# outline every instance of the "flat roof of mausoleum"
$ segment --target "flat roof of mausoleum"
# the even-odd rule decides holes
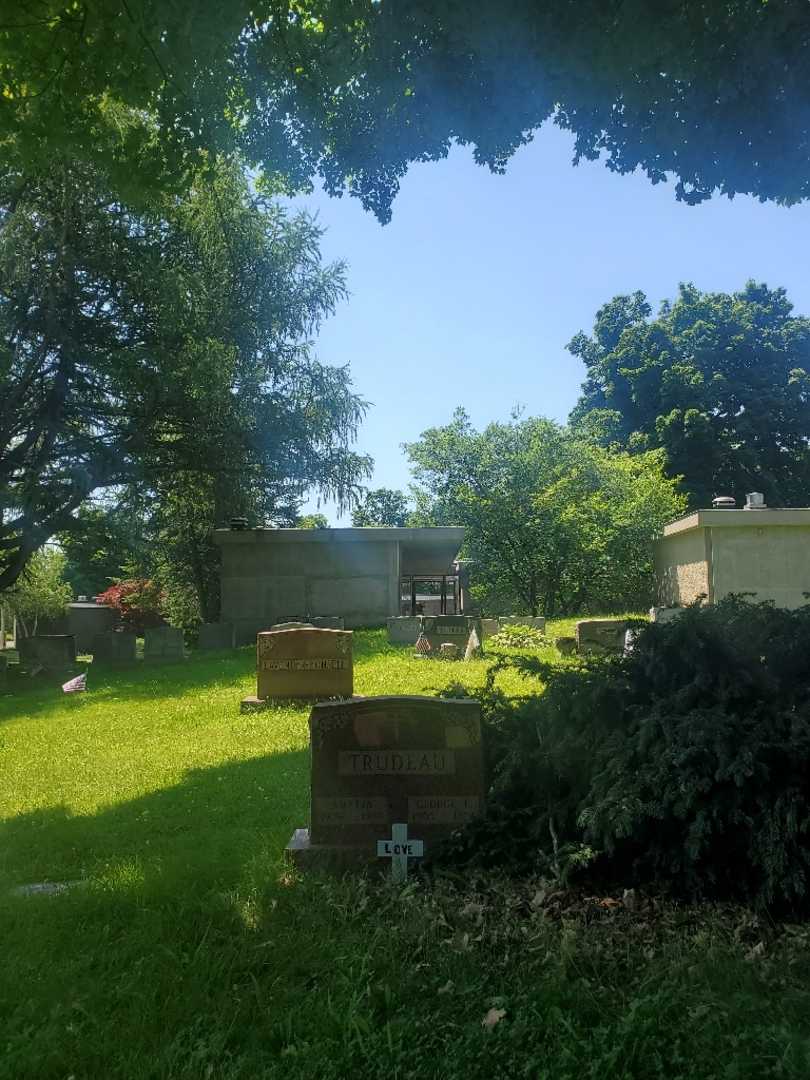
[[[294,544],[326,545],[377,543],[398,544],[401,556],[400,572],[404,575],[428,576],[449,574],[464,540],[465,530],[463,526],[414,528],[374,527],[321,529],[279,528],[258,528],[241,530],[217,529],[214,533],[215,543],[222,545],[254,545]]]
[[[663,530],[663,536],[670,536],[700,528],[784,526],[810,526],[810,508],[717,509],[713,508],[692,512],[666,525]]]

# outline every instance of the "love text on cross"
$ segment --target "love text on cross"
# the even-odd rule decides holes
[[[396,883],[404,882],[407,878],[408,866],[408,859],[422,857],[424,853],[424,844],[423,840],[408,839],[408,826],[404,823],[392,824],[392,835],[390,840],[377,840],[377,857],[389,857],[392,861],[392,881]]]

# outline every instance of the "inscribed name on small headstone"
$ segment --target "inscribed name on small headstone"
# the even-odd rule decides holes
[[[310,716],[312,801],[310,841],[314,845],[365,846],[371,858],[386,827],[398,823],[419,824],[419,835],[429,844],[482,812],[484,789],[480,710],[478,701],[388,696],[314,705]]]
[[[257,637],[257,695],[258,699],[351,697],[353,690],[352,632],[311,628],[301,628],[260,633]]]

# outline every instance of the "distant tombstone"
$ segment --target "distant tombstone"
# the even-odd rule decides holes
[[[345,702],[315,704],[310,715],[311,769],[311,829],[297,829],[286,849],[292,858],[303,862],[313,855],[347,854],[374,861],[378,842],[390,836],[393,824],[405,824],[424,840],[428,854],[430,846],[482,812],[485,792],[479,703],[472,699],[393,697],[356,698]]]
[[[91,650],[94,663],[134,663],[136,659],[136,638],[135,634],[123,632],[109,631],[95,635],[91,644]]]
[[[649,613],[650,621],[661,624],[670,622],[683,613],[685,609],[681,607],[651,607]]]
[[[235,647],[235,625],[229,622],[220,622],[218,623],[204,623],[199,627],[198,648],[203,651],[231,649]]]
[[[628,620],[620,619],[592,619],[576,622],[576,636],[577,652],[582,653],[592,652],[599,653],[613,653],[620,654],[624,652],[625,633],[628,628]]]
[[[441,643],[452,642],[459,645],[460,650],[465,650],[472,630],[475,628],[480,642],[481,635],[479,618],[471,616],[463,616],[442,615],[423,617],[422,630],[422,636],[431,648],[421,655],[438,656]]]
[[[411,645],[415,644],[421,633],[423,616],[398,616],[387,618],[387,628],[388,640],[390,644],[400,644]]]
[[[498,621],[500,627],[511,625],[527,626],[538,630],[544,633],[546,622],[545,617],[524,615],[501,616]]]
[[[481,622],[482,638],[485,639],[498,633],[500,629],[500,621],[496,618],[483,618],[479,621]]]
[[[554,643],[561,655],[566,656],[576,653],[577,643],[576,638],[572,636],[563,636],[554,639]]]
[[[184,638],[182,629],[167,626],[145,629],[144,640],[144,661],[175,661],[184,659]]]
[[[317,628],[326,629],[341,630],[345,630],[345,620],[343,616],[318,616],[311,619],[311,624]]]
[[[264,632],[257,635],[257,696],[243,700],[243,711],[248,711],[272,699],[351,697],[353,690],[352,632],[305,627],[286,630]]]
[[[47,671],[61,671],[74,666],[76,658],[75,636],[64,634],[44,634],[27,637],[20,637],[16,642],[21,664],[30,669],[41,668]]]
[[[458,644],[450,642],[448,643],[442,643],[440,647],[439,654],[441,659],[454,660],[458,660],[460,655],[460,649]]]
[[[67,632],[75,636],[77,653],[83,654],[93,652],[92,646],[96,635],[112,630],[119,620],[119,616],[115,608],[81,600],[78,602],[69,604],[67,611]]]

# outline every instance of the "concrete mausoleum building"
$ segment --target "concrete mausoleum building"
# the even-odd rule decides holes
[[[805,593],[810,593],[810,508],[780,509],[765,507],[755,500],[753,505],[744,509],[710,509],[693,512],[665,526],[656,548],[656,603],[665,608],[685,606],[704,594],[708,603],[715,603],[731,593],[754,593],[751,599],[773,601],[777,607],[796,608],[809,602]]]
[[[214,537],[221,550],[221,620],[235,624],[237,644],[249,643],[260,632],[283,620],[342,615],[346,629],[383,625],[389,617],[419,613],[420,599],[427,591],[436,601],[440,614],[458,614],[464,610],[466,587],[464,569],[456,560],[464,538],[464,527],[428,528],[246,529],[216,529]]]

